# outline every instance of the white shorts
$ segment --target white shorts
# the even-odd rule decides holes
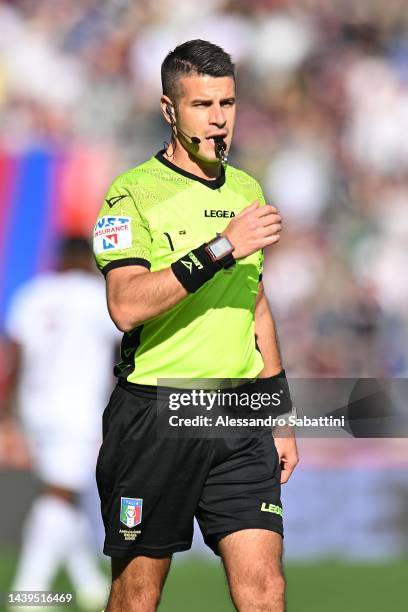
[[[27,435],[28,443],[32,455],[34,471],[45,484],[63,487],[78,492],[85,490],[95,478],[95,467],[100,444],[100,440],[93,438],[83,438],[73,435],[69,436],[60,431],[57,435],[53,432],[35,432]]]

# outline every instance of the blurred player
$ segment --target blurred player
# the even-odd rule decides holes
[[[6,330],[10,340],[10,354],[14,354],[14,389],[10,385],[10,396],[16,392],[19,413],[32,455],[34,469],[43,486],[28,515],[24,529],[22,550],[13,586],[14,590],[50,590],[53,579],[60,566],[64,566],[72,581],[79,605],[86,609],[100,608],[106,600],[107,583],[92,546],[92,526],[80,505],[81,499],[92,486],[97,453],[100,442],[100,418],[111,382],[111,366],[118,334],[107,313],[103,283],[95,274],[89,242],[81,238],[67,238],[60,245],[59,271],[37,276],[17,291],[11,305],[6,323]],[[100,511],[94,508],[94,518]]]

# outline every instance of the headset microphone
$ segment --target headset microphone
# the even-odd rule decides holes
[[[166,111],[172,123],[172,126],[176,126],[177,132],[181,133],[184,137],[191,141],[192,144],[198,145],[201,143],[201,139],[196,136],[191,136],[189,135],[183,130],[178,126],[175,118],[174,113],[170,105],[166,105]]]
[[[186,138],[191,141],[192,144],[198,145],[202,142],[201,141],[197,136],[190,136],[175,123],[174,124],[176,127],[178,133],[180,133]]]

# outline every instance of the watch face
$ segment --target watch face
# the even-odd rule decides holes
[[[209,247],[214,257],[218,259],[231,250],[231,245],[229,241],[226,237],[222,236],[210,243]]]

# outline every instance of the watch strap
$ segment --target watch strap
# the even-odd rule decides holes
[[[232,253],[228,253],[228,254],[224,256],[220,259],[218,261],[222,266],[225,270],[235,265],[236,261]]]

